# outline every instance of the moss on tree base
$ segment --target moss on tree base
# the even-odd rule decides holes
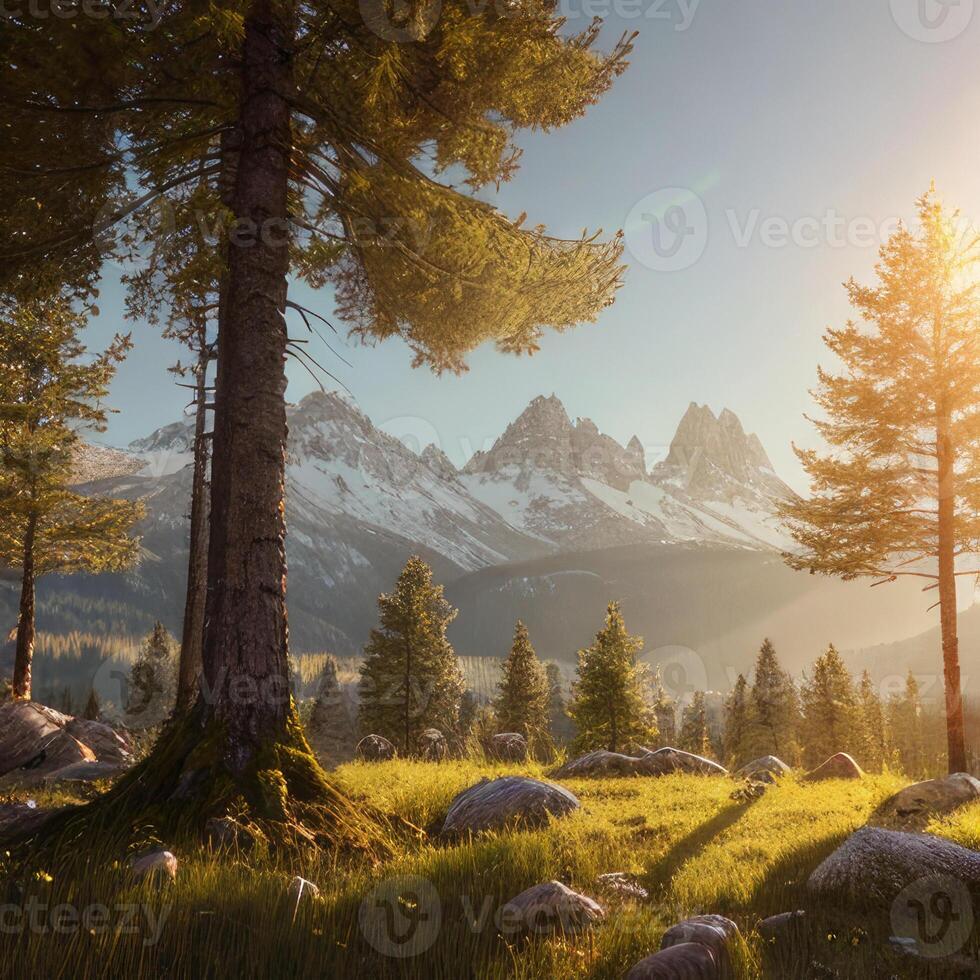
[[[383,857],[388,836],[382,817],[376,811],[348,798],[336,788],[318,762],[307,741],[294,707],[290,708],[283,734],[260,746],[242,774],[233,773],[226,763],[227,738],[222,724],[200,704],[188,714],[168,724],[149,756],[124,775],[109,791],[89,804],[60,811],[29,837],[12,843],[30,848],[65,852],[94,839],[127,845],[151,839],[172,843],[200,844],[209,818],[232,815],[249,823],[277,847],[313,846]]]

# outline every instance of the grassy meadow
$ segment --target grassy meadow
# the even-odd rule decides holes
[[[739,953],[739,978],[790,975],[764,973],[761,943],[752,929],[760,917],[807,906],[803,887],[808,873],[905,780],[890,775],[806,785],[790,777],[753,802],[734,801],[732,779],[680,775],[658,778],[568,780],[563,783],[581,799],[581,810],[542,829],[505,832],[447,846],[435,837],[452,796],[485,776],[515,773],[546,775],[537,763],[513,767],[475,759],[442,763],[403,761],[346,764],[333,774],[351,796],[367,801],[391,818],[390,856],[378,861],[350,855],[280,852],[265,847],[237,856],[172,846],[180,861],[176,883],[133,886],[124,853],[88,851],[71,867],[29,867],[18,874],[22,900],[44,906],[38,926],[13,932],[0,921],[0,974],[13,977],[83,978],[122,977],[480,978],[570,978],[619,980],[633,963],[657,949],[662,932],[679,919],[702,912],[722,913],[739,923],[746,941]],[[496,916],[497,910],[525,888],[554,878],[599,900],[607,912],[599,928],[577,935],[518,940]],[[928,829],[973,847],[980,845],[979,803]],[[606,872],[629,872],[650,894],[640,901],[600,891],[595,878]],[[320,897],[296,904],[286,893],[294,874],[317,884]],[[52,921],[52,910],[65,905],[81,911],[75,927]],[[134,846],[158,844],[152,827],[139,828]],[[108,926],[85,917],[93,908],[108,908]],[[41,806],[66,800],[51,794],[34,797]],[[378,914],[388,917],[388,929],[377,932]]]

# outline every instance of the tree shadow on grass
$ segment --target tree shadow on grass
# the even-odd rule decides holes
[[[652,893],[666,893],[674,878],[685,864],[696,857],[719,836],[735,824],[749,811],[755,800],[739,801],[724,808],[707,821],[699,825],[686,836],[677,842],[670,850],[645,876],[645,884]]]

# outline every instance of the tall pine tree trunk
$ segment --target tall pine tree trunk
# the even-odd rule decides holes
[[[207,416],[207,367],[211,356],[203,324],[199,336],[199,356],[196,374],[196,409],[194,443],[194,464],[190,522],[189,555],[179,668],[176,710],[181,714],[187,711],[193,704],[198,691],[202,665],[202,654],[207,582],[208,524],[209,500],[207,474],[208,457],[206,424]]]
[[[967,768],[957,629],[957,602],[955,572],[955,491],[954,450],[951,442],[949,413],[941,407],[937,430],[938,485],[938,561],[940,621],[944,669],[949,773],[965,772]]]
[[[287,187],[292,140],[290,108],[285,98],[293,89],[291,38],[280,7],[267,0],[256,0],[246,18],[242,56],[241,125],[242,143],[234,194],[235,227],[229,241],[227,292],[219,332],[211,487],[211,529],[208,562],[207,624],[202,657],[210,710],[223,731],[223,762],[235,777],[244,777],[265,745],[284,737],[289,714],[287,646],[284,493],[286,439],[285,390],[286,323],[285,312],[288,264]]]
[[[32,515],[28,521],[24,539],[24,550],[22,570],[22,585],[17,629],[12,694],[15,699],[30,699],[32,692],[31,672],[35,641],[35,574],[34,553],[37,525],[37,519]]]

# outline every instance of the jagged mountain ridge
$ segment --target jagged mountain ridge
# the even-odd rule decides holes
[[[487,452],[477,454],[459,471],[439,448],[429,445],[419,455],[380,429],[344,395],[315,393],[290,408],[287,471],[287,551],[290,581],[290,627],[295,646],[356,653],[375,619],[377,593],[389,589],[406,557],[418,552],[432,563],[440,580],[449,583],[480,570],[554,555],[635,544],[718,547],[771,553],[772,501],[789,490],[772,474],[763,450],[723,415],[724,423],[707,409],[697,409],[701,429],[682,423],[663,470],[647,471],[642,444],[635,436],[625,448],[586,419],[570,420],[558,397],[535,399]],[[87,484],[95,492],[146,500],[148,515],[142,527],[144,558],[137,570],[124,575],[52,580],[43,589],[58,593],[61,607],[66,593],[121,602],[176,626],[180,623],[189,504],[192,420],[174,422],[131,444],[126,455],[93,448],[82,470],[91,477],[99,460],[107,461],[104,477]],[[695,478],[685,480],[680,469],[684,459],[695,460]],[[717,511],[735,502],[743,509],[740,516]],[[698,476],[709,461],[714,482]]]
[[[625,447],[599,431],[590,419],[571,420],[557,396],[537,397],[487,452],[477,453],[464,467],[462,477],[467,489],[519,529],[564,550],[581,550],[644,542],[658,544],[677,542],[758,548],[783,548],[789,545],[775,518],[776,504],[794,493],[775,473],[758,437],[745,433],[736,415],[726,408],[717,419],[709,407],[692,404],[683,417],[665,460],[647,473],[642,445],[635,435]]]

